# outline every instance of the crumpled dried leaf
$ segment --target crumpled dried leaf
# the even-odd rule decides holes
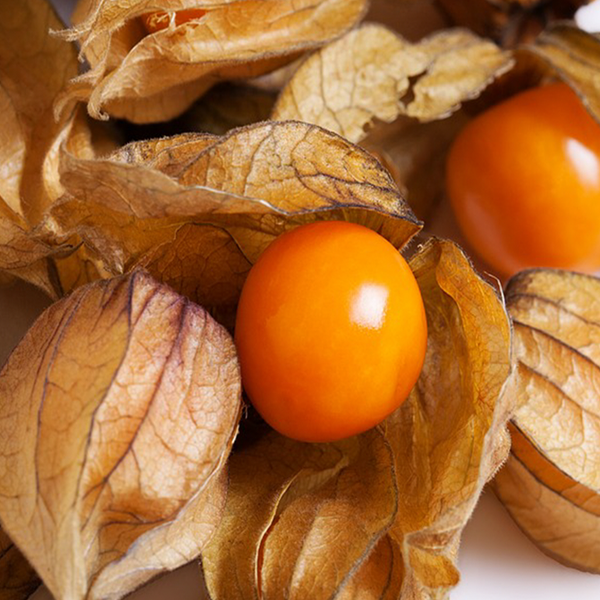
[[[27,225],[22,217],[12,211],[0,198],[0,268],[4,274],[16,276],[37,286],[51,296],[56,295],[56,288],[55,277],[49,257],[61,250],[55,248],[44,242],[33,237],[28,229]]]
[[[247,272],[264,248],[282,231],[319,219],[348,219],[378,230],[398,247],[404,246],[420,227],[389,175],[370,154],[333,134],[311,125],[294,122],[268,122],[236,130],[222,138],[200,135],[174,138],[172,148],[167,141],[139,143],[105,160],[83,160],[66,153],[62,163],[62,181],[69,194],[53,207],[49,226],[66,236],[78,234],[94,254],[103,259],[105,268],[113,274],[120,274],[142,264],[155,276],[209,309],[223,322],[232,325],[238,297]]]
[[[428,346],[424,369],[409,400],[386,421],[387,438],[395,452],[400,504],[396,520],[388,535],[399,547],[403,556],[405,573],[401,598],[422,598],[443,597],[458,581],[456,557],[462,531],[472,513],[485,483],[492,478],[508,454],[509,440],[505,426],[513,406],[513,397],[510,391],[510,324],[502,301],[495,290],[475,273],[463,252],[451,242],[433,240],[409,261],[423,295],[428,321]]]
[[[40,585],[40,581],[36,573],[3,530],[0,528],[0,600],[24,600],[30,597],[33,593]]]
[[[600,394],[600,280],[594,277],[562,271],[541,269],[523,272],[514,277],[507,286],[507,302],[514,324],[515,355],[520,371],[518,394],[520,405],[512,421],[513,442],[510,460],[498,476],[495,485],[498,495],[521,528],[545,552],[560,561],[584,570],[600,572]]]
[[[232,456],[230,470],[230,486],[225,515],[215,536],[201,556],[208,589],[213,599],[288,598],[337,598],[352,577],[353,570],[365,562],[370,552],[394,520],[398,501],[391,450],[380,430],[376,429],[343,442],[328,444],[307,444],[294,441],[273,432],[258,442]]]
[[[47,262],[53,287],[51,297],[62,297],[77,287],[98,279],[110,276],[103,268],[101,259],[88,249],[77,235],[63,236],[54,230],[50,236],[44,226],[40,225],[28,234],[28,242],[39,245],[46,243],[49,258]],[[78,109],[55,142],[52,153],[48,155],[42,177],[48,191],[49,205],[53,205],[64,193],[59,173],[59,152],[63,146],[72,154],[88,160],[95,158],[98,152],[114,146],[114,141],[108,137],[105,132],[101,132],[99,141],[93,140],[92,132],[89,126],[88,117]],[[42,222],[47,223],[46,214]]]
[[[214,0],[139,0],[125,3],[112,0],[83,0],[75,13],[76,26],[64,34],[65,39],[81,41],[83,54],[91,66],[91,70],[74,80],[62,102],[74,99],[87,101],[90,114],[99,119],[108,114],[140,123],[167,120],[179,115],[215,83],[227,79],[251,78],[281,66],[305,51],[319,46],[345,32],[361,19],[366,9],[366,0],[230,0],[225,2]],[[201,8],[207,11],[201,20],[174,25],[148,36],[138,17],[153,10],[176,10],[185,8]]]
[[[25,0],[18,3],[0,2],[0,112],[2,116],[2,131],[0,135],[0,270],[35,284],[51,295],[56,295],[56,279],[49,257],[62,249],[50,246],[32,236],[31,232],[52,200],[52,178],[43,176],[44,171],[51,170],[52,157],[56,150],[55,142],[68,122],[68,116],[55,123],[52,114],[52,103],[56,95],[68,79],[77,74],[76,54],[71,46],[48,38],[47,27],[60,27],[61,23],[49,4],[41,0]]]
[[[239,417],[241,387],[234,347],[229,335],[200,308],[140,271],[129,276],[95,283],[81,288],[43,313],[10,357],[0,375],[0,453],[2,457],[0,483],[0,521],[56,598],[119,598],[157,574],[191,561],[211,536],[221,516],[227,482],[223,466],[233,442]]]
[[[364,138],[366,128],[375,120],[391,122],[401,115],[406,115],[422,121],[430,121],[446,117],[457,110],[463,101],[476,97],[492,80],[511,68],[513,61],[509,54],[466,30],[448,30],[434,34],[414,45],[382,25],[366,24],[319,50],[304,62],[281,93],[272,115],[275,120],[294,119],[317,124],[342,135],[351,141],[357,142]]]
[[[240,449],[231,459],[230,486],[225,515],[214,538],[203,552],[202,565],[212,600],[261,598],[364,599],[427,598],[442,597],[458,582],[456,557],[462,529],[469,518],[485,482],[491,478],[508,453],[510,443],[505,426],[512,404],[512,396],[504,386],[510,371],[510,325],[502,301],[493,289],[476,275],[463,253],[451,242],[431,241],[410,260],[424,297],[429,329],[428,351],[423,372],[408,401],[376,429],[336,444],[301,444],[272,433]]]
[[[433,34],[417,43],[411,43],[382,25],[366,24],[322,48],[304,62],[281,93],[271,116],[275,119],[296,119],[317,124],[342,135],[353,142],[359,142],[381,159],[391,172],[419,218],[427,218],[441,192],[446,151],[465,119],[448,117],[459,109],[462,102],[474,98],[493,80],[509,70],[515,64],[509,53],[503,52],[492,43],[481,39],[466,30],[448,30]],[[377,122],[394,122],[392,126],[378,126],[367,135],[368,130]],[[421,126],[418,121],[440,121]]]
[[[0,162],[1,166],[0,196],[12,210],[32,224],[36,224],[50,203],[41,172],[56,141],[69,119],[69,114],[56,123],[52,114],[52,102],[67,81],[78,73],[74,46],[48,37],[48,28],[60,28],[62,24],[49,3],[42,0],[24,0],[16,4],[4,1],[0,3],[0,105],[3,118],[3,126],[0,138]]]
[[[116,150],[106,158],[111,161],[132,164],[147,165],[169,175],[180,171],[186,162],[195,158],[199,152],[218,141],[218,136],[204,133],[185,133],[180,135],[131,142]]]
[[[402,558],[396,544],[395,546],[387,535],[379,541],[371,553],[358,570],[344,587],[338,596],[339,600],[360,600],[373,598],[379,600],[397,600],[400,596],[400,592],[403,579],[403,567]]]
[[[48,208],[63,193],[58,174],[58,157],[60,144],[68,142],[71,152],[89,158],[93,152],[88,124],[79,113],[65,114],[56,122],[53,116],[53,102],[68,80],[77,74],[77,61],[74,47],[49,36],[49,29],[60,29],[62,24],[49,3],[44,0],[25,0],[18,3],[0,2],[0,111],[3,118],[0,142],[0,270],[6,276],[15,276],[34,284],[55,298],[69,291],[75,283],[81,284],[99,276],[97,264],[76,239],[40,239],[38,226]]]

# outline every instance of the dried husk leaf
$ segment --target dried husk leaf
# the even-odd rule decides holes
[[[46,211],[63,192],[58,173],[59,148],[62,143],[68,143],[71,152],[89,159],[94,153],[87,120],[78,112],[64,115],[56,121],[53,115],[53,102],[68,80],[77,74],[77,61],[74,47],[49,36],[49,29],[60,29],[62,24],[50,5],[43,0],[26,0],[17,4],[6,1],[0,2],[0,111],[3,116],[3,126],[0,138],[0,268],[5,276],[15,276],[34,284],[55,299],[69,291],[75,283],[80,284],[99,277],[99,266],[74,239],[40,237],[38,229]]]
[[[82,160],[67,153],[63,156],[62,181],[69,193],[53,207],[50,226],[66,235],[79,235],[89,249],[104,261],[104,267],[113,274],[123,273],[139,265],[145,266],[155,276],[209,309],[223,322],[232,325],[238,296],[248,270],[264,249],[277,235],[300,224],[320,219],[348,219],[378,230],[400,249],[421,227],[404,201],[389,175],[370,154],[333,134],[311,125],[293,122],[269,122],[236,130],[221,139],[208,136],[176,137],[171,148],[166,140],[136,144],[105,160]]]
[[[6,1],[0,2],[0,111],[3,117],[3,125],[0,137],[0,268],[6,275],[19,277],[39,287],[50,295],[56,295],[56,279],[49,257],[60,250],[34,238],[31,232],[53,199],[53,183],[51,159],[56,149],[55,142],[69,120],[67,116],[57,123],[52,117],[52,102],[67,80],[76,74],[77,64],[74,49],[60,41],[48,39],[47,27],[60,28],[62,24],[49,4],[41,0],[25,0],[16,4]]]
[[[263,596],[272,598],[281,597],[282,590],[287,597],[300,599],[309,596],[320,598],[337,597],[358,568],[362,565],[393,521],[397,508],[397,489],[394,483],[394,467],[391,450],[380,431],[375,430],[359,437],[357,449],[349,448],[346,452],[350,463],[335,476],[307,495],[303,494],[302,481],[297,480],[280,502],[277,518],[262,541],[259,587]]]
[[[303,445],[272,433],[247,446],[232,457],[226,513],[217,533],[203,553],[202,564],[212,600],[244,598],[328,598],[345,599],[442,598],[458,581],[456,558],[461,531],[469,518],[485,482],[491,478],[508,454],[510,441],[505,427],[513,397],[506,381],[510,371],[510,324],[500,296],[474,272],[464,254],[452,242],[430,241],[410,261],[424,298],[429,327],[428,350],[422,375],[408,400],[378,428],[336,444]]]
[[[108,0],[84,0],[75,16],[82,21],[64,36],[82,42],[82,52],[91,65],[91,70],[74,80],[63,100],[75,99],[87,101],[90,114],[99,119],[108,114],[140,123],[168,120],[181,113],[218,81],[255,77],[285,64],[306,50],[314,48],[342,34],[358,22],[366,9],[366,0],[230,0],[225,2],[213,0],[161,0],[141,0],[125,3]],[[189,22],[147,35],[138,17],[153,10],[176,10],[185,8],[200,8],[208,11],[200,21]]]
[[[514,63],[510,55],[489,42],[465,30],[448,30],[433,34],[417,43],[409,42],[396,33],[379,24],[366,24],[316,52],[302,64],[280,95],[272,115],[274,119],[296,119],[317,124],[342,135],[353,142],[360,142],[383,161],[392,174],[419,218],[427,219],[441,192],[446,152],[456,134],[466,121],[464,117],[449,117],[459,109],[462,103],[475,97],[493,80],[509,70]],[[380,125],[368,133],[372,126],[380,122],[394,124],[389,126]]]
[[[225,515],[217,533],[203,553],[202,562],[207,585],[212,599],[259,598],[347,598],[343,589],[353,577],[355,569],[365,564],[361,579],[353,579],[352,588],[365,588],[365,581],[371,587],[382,579],[379,569],[385,570],[386,565],[368,566],[368,556],[392,522],[397,508],[397,494],[391,450],[380,430],[374,430],[343,442],[327,444],[308,444],[292,441],[273,432],[231,457],[230,485]],[[392,557],[384,555],[390,564]]]
[[[0,529],[0,600],[24,600],[30,597],[40,585],[40,581],[36,573],[3,530]]]
[[[421,289],[428,320],[428,347],[423,371],[408,401],[385,422],[386,436],[395,454],[400,508],[388,536],[401,550],[405,572],[401,598],[443,598],[458,581],[456,557],[462,531],[470,517],[484,485],[496,472],[508,454],[509,440],[505,426],[513,406],[510,390],[510,325],[502,300],[494,289],[476,274],[463,252],[451,242],[432,240],[409,261]]]
[[[129,276],[90,284],[45,310],[10,357],[0,375],[0,454],[3,460],[0,481],[0,522],[57,598],[119,598],[161,572],[171,570],[193,559],[211,536],[221,516],[226,488],[224,467],[239,421],[241,385],[234,347],[229,335],[200,308],[140,271]]]
[[[565,565],[594,573],[598,573],[598,561],[593,559],[598,553],[598,541],[600,534],[598,515],[580,508],[542,483],[512,453],[505,466],[496,477],[496,487],[502,486],[502,490],[497,492],[499,497],[517,523],[530,539],[545,553]],[[572,541],[567,543],[569,537]]]
[[[51,200],[41,176],[43,167],[52,148],[69,119],[69,114],[56,123],[52,114],[52,103],[67,81],[78,73],[74,46],[48,37],[48,28],[60,28],[62,24],[49,3],[42,0],[24,0],[18,4],[4,0],[0,4],[0,105],[3,118],[3,126],[0,138],[0,162],[1,166],[0,196],[12,210],[32,224],[37,223]]]
[[[24,219],[12,211],[0,198],[0,269],[4,275],[18,277],[35,285],[51,296],[56,296],[56,279],[49,257],[56,253],[57,249],[46,243],[32,236]]]
[[[403,577],[403,568],[402,558],[398,548],[386,535],[379,542],[367,559],[360,567],[338,596],[339,600],[368,600],[372,599],[383,600],[396,600],[400,597],[400,593]]]
[[[132,164],[144,164],[168,174],[174,169],[181,170],[184,163],[196,157],[199,152],[216,142],[219,138],[211,134],[199,133],[184,133],[178,135],[131,142],[116,150],[107,157],[111,161]]]
[[[507,286],[507,302],[514,322],[515,338],[515,355],[521,375],[518,393],[520,405],[513,418],[511,431],[513,439],[511,458],[495,483],[497,493],[519,525],[542,550],[564,563],[589,571],[600,572],[600,397],[597,392],[600,382],[600,279],[568,272],[543,269],[523,272],[514,277]]]
[[[509,54],[466,30],[449,30],[434,34],[415,44],[408,42],[396,33],[379,24],[366,24],[324,47],[306,60],[283,90],[274,109],[272,118],[277,120],[294,119],[317,124],[356,142],[364,138],[365,130],[375,120],[391,122],[401,115],[406,115],[425,122],[447,117],[458,109],[463,101],[474,98],[495,78],[509,70],[514,63]]]
[[[515,63],[510,54],[501,50],[489,40],[481,39],[468,30],[455,29],[434,34],[421,42],[421,49],[432,58],[427,71],[413,86],[414,99],[407,106],[406,114],[423,122],[448,116],[459,108],[462,103],[477,97],[486,87],[502,74],[508,72]]]
[[[85,246],[77,235],[65,237],[58,231],[52,231],[52,235],[48,235],[46,228],[47,212],[41,224],[33,233],[33,239],[45,241],[61,253],[55,252],[51,258],[51,268],[55,276],[54,282],[57,294],[61,297],[69,293],[75,288],[101,278],[106,278],[111,275],[102,267],[102,257],[97,256]],[[71,154],[86,160],[92,160],[108,151],[113,151],[116,143],[110,133],[99,126],[90,127],[89,119],[80,106],[57,140],[54,145],[55,151],[50,155],[49,166],[44,175],[44,183],[52,185],[53,190],[51,195],[52,205],[66,192],[60,180],[59,166],[60,154],[64,148]]]

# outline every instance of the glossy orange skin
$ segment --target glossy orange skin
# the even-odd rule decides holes
[[[158,11],[146,14],[141,17],[144,26],[148,33],[155,33],[168,27],[170,22],[171,16],[173,12]],[[200,9],[185,9],[175,12],[175,25],[179,26],[182,24],[195,19],[199,19],[205,15],[207,11]]]
[[[365,227],[345,222],[328,221],[305,225],[280,236],[263,253],[252,269],[243,289],[238,309],[235,334],[244,387],[255,408],[272,427],[286,436],[303,441],[321,442],[342,439],[369,429],[380,422],[403,402],[418,379],[424,360],[427,337],[427,324],[420,291],[410,268],[398,251],[384,238]]]
[[[475,118],[459,135],[450,152],[447,164],[447,190],[460,228],[476,252],[501,275],[509,275],[526,268],[542,266],[592,272],[600,269],[600,126],[585,109],[573,91],[566,84],[556,83],[520,93]]]

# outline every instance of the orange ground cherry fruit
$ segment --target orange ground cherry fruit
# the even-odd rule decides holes
[[[186,9],[177,11],[157,11],[142,15],[141,19],[144,26],[148,33],[155,33],[160,30],[166,29],[169,25],[173,17],[177,26],[192,20],[196,20],[202,18],[207,12],[201,9]]]
[[[264,252],[251,270],[243,289],[238,309],[235,334],[244,387],[255,408],[272,427],[284,435],[303,441],[334,441],[365,431],[380,422],[404,401],[419,377],[426,351],[427,325],[420,290],[409,266],[399,252],[385,238],[362,226],[346,222],[326,221],[302,226],[278,237]]]
[[[586,110],[574,92],[566,84],[554,83],[518,94],[478,116],[459,134],[450,152],[447,164],[447,191],[460,228],[476,252],[501,275],[508,275],[528,267],[545,266],[591,272],[600,269],[600,126]]]

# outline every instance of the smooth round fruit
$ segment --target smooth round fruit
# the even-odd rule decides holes
[[[165,12],[167,11],[157,11],[142,15],[141,19],[144,26],[148,33],[155,33],[168,27],[174,12],[175,25],[178,26],[189,21],[202,18],[207,12],[201,9],[184,9],[184,10]]]
[[[592,272],[600,269],[600,126],[585,109],[573,91],[565,84],[557,83],[532,89],[514,96],[475,118],[458,136],[450,152],[447,164],[447,190],[460,228],[476,252],[502,275],[510,275],[522,269],[541,266]]]
[[[420,375],[426,350],[427,324],[419,288],[407,262],[387,240],[367,228],[346,222],[327,221],[306,225],[281,235],[264,252],[251,270],[243,289],[238,309],[235,334],[244,387],[255,408],[272,427],[284,435],[303,441],[330,441],[351,436],[371,428],[396,409],[408,395]]]

